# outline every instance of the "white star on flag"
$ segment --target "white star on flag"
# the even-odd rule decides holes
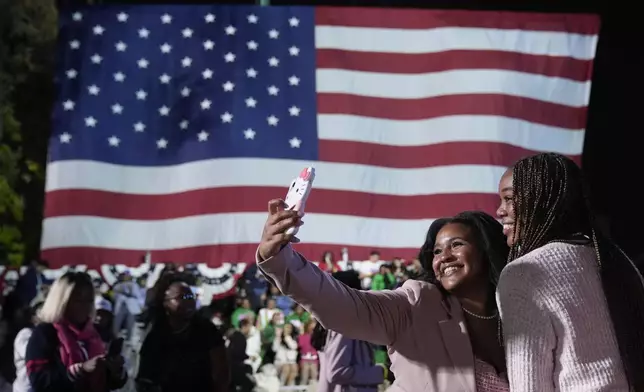
[[[85,125],[88,127],[95,127],[98,122],[95,118],[90,116],[90,117],[85,118]]]
[[[66,132],[60,135],[60,142],[63,143],[68,143],[71,141],[72,137],[73,136]]]
[[[299,138],[295,137],[294,137],[289,140],[289,145],[290,143],[291,148],[299,148],[302,142]]]
[[[257,101],[252,97],[250,97],[245,100],[245,102],[247,107],[250,107],[255,108],[257,103]]]
[[[225,113],[221,115],[221,119],[223,123],[231,123],[233,118],[233,115],[228,112],[225,112]]]
[[[119,138],[115,136],[110,136],[112,137],[108,138],[108,142],[110,145],[111,146],[116,147],[119,145],[120,141],[120,139]]]
[[[229,91],[227,92],[233,91],[234,87],[234,83],[228,81],[222,85],[224,91]]]

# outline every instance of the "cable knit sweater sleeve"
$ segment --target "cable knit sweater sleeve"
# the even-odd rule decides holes
[[[538,272],[529,263],[518,261],[507,265],[502,273],[502,278],[498,288],[498,296],[499,308],[502,318],[506,352],[506,358],[511,391],[523,392],[546,392],[555,390],[553,377],[554,353],[556,342],[556,335],[548,313],[544,308],[542,298],[547,295],[548,287],[541,284],[543,279]]]

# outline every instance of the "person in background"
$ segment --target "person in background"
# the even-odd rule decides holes
[[[231,391],[250,392],[254,389],[254,383],[252,379],[253,369],[247,363],[247,342],[252,326],[251,320],[244,319],[239,321],[239,330],[231,329],[228,334],[228,342],[227,351],[230,359],[231,375]]]
[[[379,266],[379,270],[377,274],[373,275],[371,282],[371,290],[375,291],[384,290],[389,290],[394,288],[396,283],[396,277],[392,274],[390,265],[383,264]]]
[[[96,313],[94,317],[94,325],[104,343],[108,345],[115,337],[112,326],[114,318],[112,303],[106,298],[102,296],[97,296],[95,299],[95,307]]]
[[[291,310],[294,304],[293,300],[287,296],[282,294],[276,286],[272,285],[270,288],[270,294],[267,300],[267,304],[272,298],[275,302],[275,307],[280,310],[284,316],[288,316],[291,312]]]
[[[319,264],[319,268],[323,271],[330,273],[334,273],[340,271],[341,269],[339,265],[334,258],[333,252],[327,251],[323,253],[321,260]]]
[[[255,312],[251,308],[251,301],[247,298],[242,298],[240,306],[236,308],[233,312],[231,316],[231,323],[235,328],[239,328],[239,324],[241,320],[250,317],[254,320],[256,316]]]
[[[144,331],[140,340],[138,365],[135,369],[137,391],[179,392],[192,391],[223,392],[228,390],[230,378],[229,367],[223,336],[209,320],[196,316],[195,297],[183,274],[177,273],[166,273],[156,283],[152,290],[147,307],[142,315],[140,328]]]
[[[304,328],[305,324],[309,322],[311,319],[310,313],[306,312],[306,311],[303,307],[296,303],[293,306],[293,311],[285,318],[284,323],[290,323],[296,327],[300,333],[304,332]]]
[[[248,333],[247,338],[247,342],[246,353],[248,357],[246,363],[251,366],[253,373],[257,372],[262,362],[262,346],[261,333],[259,329],[253,325],[255,320],[251,317],[246,318],[250,323],[251,327]]]
[[[245,270],[241,279],[240,279],[244,289],[246,292],[251,304],[252,309],[260,309],[263,300],[265,299],[269,284],[264,277],[259,271],[256,265],[250,264]]]
[[[275,352],[275,365],[279,370],[281,385],[293,386],[298,375],[298,364],[297,366],[298,349],[297,336],[294,327],[290,324],[286,323],[283,327],[276,329],[276,335],[273,344],[273,349]]]
[[[29,323],[22,328],[16,337],[14,343],[14,361],[16,372],[16,377],[13,383],[13,392],[33,392],[27,372],[26,361],[26,352],[28,343],[33,331],[33,329],[38,323],[38,319],[37,314],[42,307],[43,303],[38,303],[32,307],[29,315],[31,316]]]
[[[273,318],[277,315],[280,319],[278,324],[281,325],[284,321],[284,313],[279,309],[277,307],[275,298],[268,298],[266,302],[266,307],[259,310],[256,326],[260,331],[264,329]]]
[[[317,351],[320,358],[320,375],[318,383],[318,392],[342,392],[346,391],[367,392],[375,392],[378,388],[387,378],[387,368],[374,362],[373,351],[373,346],[367,342],[348,338],[336,332],[325,329],[319,322],[314,328],[311,338],[311,344]],[[358,273],[352,271],[344,273],[337,273],[332,276],[348,287],[357,290],[361,290],[361,282]]]
[[[80,272],[67,272],[55,281],[38,315],[40,322],[34,329],[28,343],[25,357],[29,379],[34,392],[103,392],[120,388],[127,382],[127,375],[123,367],[123,356],[106,356],[106,348],[94,326],[92,318],[95,296],[93,284],[88,274]]]
[[[145,292],[132,277],[128,272],[119,274],[119,281],[113,286],[114,310],[114,320],[113,324],[115,336],[119,336],[122,330],[125,329],[125,335],[126,341],[130,339],[135,323],[137,316],[141,313],[143,304],[145,300]]]
[[[274,363],[275,356],[275,352],[273,349],[273,343],[275,339],[277,329],[283,327],[283,318],[280,313],[276,313],[268,324],[261,332],[261,337],[263,352],[263,364],[270,364]]]
[[[14,292],[19,302],[20,306],[30,306],[34,300],[40,302],[44,301],[44,292],[51,283],[52,282],[45,277],[44,272],[48,267],[47,261],[39,260],[32,260],[28,265],[26,272],[22,275],[19,278],[14,289]]]
[[[617,245],[600,232],[589,204],[581,169],[570,159],[560,154],[544,153],[521,159],[503,175],[499,184],[500,205],[496,214],[502,221],[510,250],[509,262],[501,274],[497,296],[502,319],[510,388],[514,391],[644,391],[644,279],[632,262]]]
[[[303,332],[298,337],[298,342],[300,357],[300,385],[309,385],[310,381],[316,381],[318,378],[318,368],[319,364],[317,351],[313,346],[311,342],[312,334],[317,324],[314,318],[303,324]]]

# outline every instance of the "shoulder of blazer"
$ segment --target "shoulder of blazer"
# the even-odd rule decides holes
[[[429,308],[436,310],[431,313],[441,318],[454,316],[454,306],[460,306],[455,298],[448,295],[434,284],[420,280],[413,280],[409,279],[398,290],[405,291],[411,305],[415,308],[422,306],[422,313],[427,315],[426,310]]]

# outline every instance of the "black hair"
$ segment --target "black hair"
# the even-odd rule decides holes
[[[167,272],[162,274],[149,292],[146,301],[146,306],[139,318],[139,322],[141,322],[145,325],[162,323],[167,322],[167,317],[164,305],[166,292],[172,284],[179,283],[183,283],[188,284],[189,279],[183,273],[175,272]]]
[[[446,294],[435,274],[432,266],[435,241],[439,232],[446,224],[455,223],[464,225],[473,230],[474,243],[484,258],[490,286],[490,303],[495,306],[493,297],[495,293],[501,272],[507,261],[509,250],[502,226],[497,220],[488,214],[480,211],[465,211],[451,218],[441,218],[434,221],[428,230],[425,242],[421,248],[418,257],[424,272],[418,278],[437,286]]]
[[[357,271],[351,270],[346,271],[340,271],[333,274],[332,276],[350,289],[361,290],[361,280]],[[318,351],[323,351],[324,347],[326,343],[327,331],[318,320],[311,336],[311,345]]]
[[[239,329],[240,329],[246,326],[252,326],[252,324],[250,320],[246,318],[244,318],[239,321]]]
[[[513,168],[513,203],[515,215],[514,243],[511,250],[510,261],[522,256],[552,241],[569,241],[581,235],[591,238],[597,255],[602,284],[616,336],[623,364],[630,387],[636,390],[644,390],[644,329],[644,280],[634,264],[614,242],[601,234],[595,224],[581,169],[570,159],[560,154],[544,153],[525,158],[517,162]]]

